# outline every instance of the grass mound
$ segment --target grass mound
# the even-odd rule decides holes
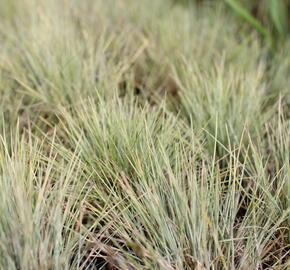
[[[262,38],[217,1],[187,5],[174,5],[168,0],[87,1],[0,0],[0,150],[0,269],[18,270],[109,269],[135,270],[144,269],[176,270],[187,269],[289,269],[290,251],[289,114],[290,43],[286,38],[274,53]]]

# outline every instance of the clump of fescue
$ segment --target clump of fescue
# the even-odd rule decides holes
[[[72,260],[80,238],[75,230],[79,213],[79,208],[83,186],[77,180],[81,178],[81,171],[77,157],[72,157],[68,163],[58,158],[58,154],[54,152],[52,147],[47,151],[39,140],[25,139],[28,134],[21,135],[16,131],[11,133],[11,138],[0,137],[0,210],[1,214],[0,223],[0,269],[71,269]],[[47,156],[43,155],[47,152]]]
[[[102,99],[97,103],[90,102],[77,107],[74,112],[63,111],[66,138],[71,138],[69,145],[73,150],[79,143],[81,154],[81,158],[87,166],[86,173],[94,178],[94,186],[88,197],[88,205],[87,214],[92,221],[86,229],[89,242],[97,244],[91,251],[92,258],[104,258],[109,265],[122,269],[137,269],[150,266],[154,269],[191,269],[190,267],[233,269],[260,268],[270,265],[284,265],[287,257],[287,219],[290,211],[288,193],[289,152],[286,146],[289,142],[285,136],[287,129],[283,120],[278,119],[277,130],[273,132],[274,126],[268,125],[266,133],[266,140],[273,140],[271,145],[281,145],[272,149],[270,157],[266,141],[253,142],[249,131],[245,128],[237,145],[234,141],[226,147],[213,135],[213,155],[205,155],[208,145],[204,144],[202,136],[207,133],[196,134],[179,118],[148,106],[140,110],[131,100],[127,105],[117,100],[103,105]],[[222,158],[217,158],[217,148],[222,146],[226,153]],[[274,238],[279,239],[279,243],[272,247]],[[248,145],[243,145],[246,136]]]
[[[289,262],[290,186],[289,177],[289,41],[273,56],[257,35],[224,9],[223,5],[207,4],[193,5],[188,9],[165,0],[147,1],[92,1],[42,1],[29,0],[8,2],[0,0],[0,45],[0,213],[0,269],[28,270],[77,269],[81,270],[112,269],[132,270],[147,269],[174,270],[185,269],[287,269]]]

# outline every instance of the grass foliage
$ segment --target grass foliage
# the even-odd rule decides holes
[[[286,39],[273,55],[257,34],[219,3],[199,3],[186,8],[166,0],[144,1],[118,1],[0,0],[0,185],[0,269],[18,270],[109,269],[135,270],[246,269],[289,269],[290,248],[289,115],[290,42]],[[269,9],[277,32],[284,33],[284,19],[274,9]],[[278,5],[271,1],[265,1],[270,5]]]
[[[214,0],[217,2],[227,5],[233,13],[237,15],[251,26],[264,37],[272,49],[275,49],[279,45],[280,41],[285,39],[285,37],[289,36],[290,30],[290,15],[289,17],[290,1],[288,0],[267,0],[263,1],[257,0],[218,0],[220,1]],[[208,0],[173,0],[174,2],[184,4],[188,4],[204,2],[211,2]]]

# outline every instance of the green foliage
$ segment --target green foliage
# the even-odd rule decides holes
[[[243,20],[249,24],[261,34],[268,42],[272,48],[278,45],[275,43],[279,40],[284,38],[289,35],[290,31],[290,16],[289,12],[290,4],[289,0],[279,0],[251,1],[229,0],[221,0],[215,2],[220,2],[224,3],[230,7],[234,13],[241,17]],[[175,0],[175,2],[179,2],[185,4],[190,4],[193,2],[212,2],[210,1],[184,0]]]
[[[240,1],[232,0],[225,0],[225,4],[226,3],[232,8],[234,12],[240,16],[247,22],[253,26],[256,30],[272,43],[274,41],[270,40],[272,39],[271,35],[265,27],[246,9],[238,2]]]

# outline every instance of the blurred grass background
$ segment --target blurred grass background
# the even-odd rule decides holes
[[[290,27],[290,19],[289,15],[290,5],[290,0],[267,0],[263,1],[259,0],[248,0],[244,1],[238,0],[174,0],[175,3],[179,3],[189,5],[194,3],[209,2],[219,2],[223,3],[228,6],[230,10],[255,29],[270,43],[270,46],[274,47],[278,46],[277,42],[281,42],[283,40],[289,35]]]

